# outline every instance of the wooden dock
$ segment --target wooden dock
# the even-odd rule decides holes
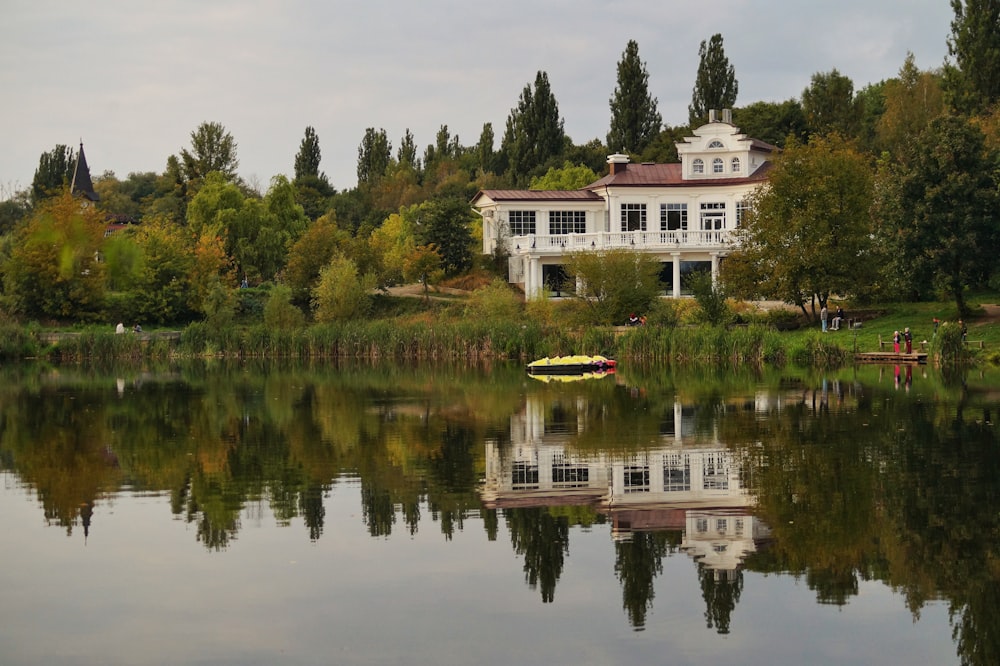
[[[904,352],[858,352],[854,354],[855,362],[862,363],[906,364],[926,364],[928,354],[925,352],[917,352],[908,354]]]

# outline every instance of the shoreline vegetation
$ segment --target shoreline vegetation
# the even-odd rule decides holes
[[[663,364],[796,365],[810,367],[840,367],[854,363],[855,352],[881,351],[879,341],[891,339],[893,327],[903,328],[898,321],[930,321],[937,316],[934,304],[902,304],[886,306],[859,329],[821,332],[818,325],[788,311],[767,312],[735,307],[736,314],[723,326],[699,321],[697,306],[690,299],[666,304],[643,326],[631,327],[572,323],[572,304],[549,301],[538,312],[525,308],[488,317],[470,310],[472,299],[457,297],[436,301],[384,297],[377,316],[337,323],[277,326],[259,322],[193,322],[182,328],[115,334],[114,326],[52,327],[8,321],[0,325],[0,361],[11,362],[34,359],[56,362],[163,360],[208,357],[243,359],[338,358],[408,361],[451,361],[532,360],[543,357],[576,354],[600,354],[626,362]],[[915,351],[925,351],[931,364],[1000,362],[990,323],[970,322],[975,345],[963,341],[959,327],[942,317],[943,322],[932,335],[930,323],[916,327]]]

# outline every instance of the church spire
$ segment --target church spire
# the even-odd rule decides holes
[[[92,202],[99,201],[99,196],[94,190],[92,180],[86,160],[82,141],[81,141],[78,155],[71,186],[71,192],[74,196],[79,195]]]

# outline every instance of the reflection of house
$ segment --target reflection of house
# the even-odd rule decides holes
[[[681,530],[685,533],[682,549],[709,569],[734,570],[748,553],[756,551],[756,542],[767,536],[767,529],[751,514],[752,498],[742,484],[735,455],[719,442],[684,437],[691,430],[683,408],[676,404],[672,421],[660,439],[660,444],[626,456],[603,452],[589,455],[573,452],[573,439],[587,427],[584,421],[574,414],[585,412],[584,405],[570,411],[552,403],[547,406],[539,395],[529,395],[524,411],[511,417],[511,442],[502,446],[493,439],[486,442],[486,478],[481,497],[489,508],[509,508],[535,506],[589,505],[611,518],[613,539],[626,541],[634,531]]]
[[[509,253],[509,282],[522,285],[528,299],[557,288],[563,279],[567,252],[627,248],[654,255],[662,264],[661,280],[668,295],[681,296],[683,276],[694,270],[711,270],[714,277],[733,240],[733,232],[740,224],[746,197],[766,180],[770,165],[769,158],[776,148],[745,136],[731,123],[730,111],[724,110],[720,121],[713,111],[709,123],[694,130],[694,135],[677,144],[680,164],[630,164],[627,155],[610,155],[608,175],[577,191],[483,190],[471,202],[483,219],[483,252],[489,254],[501,249]]]

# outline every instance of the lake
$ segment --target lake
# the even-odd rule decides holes
[[[476,366],[274,361],[109,367],[24,365],[0,368],[0,660],[2,664],[791,664],[1000,664],[1000,442],[991,416],[1000,406],[1000,370],[947,373],[924,366],[862,366],[835,371],[621,366],[615,374],[574,381],[529,377],[519,363]]]

